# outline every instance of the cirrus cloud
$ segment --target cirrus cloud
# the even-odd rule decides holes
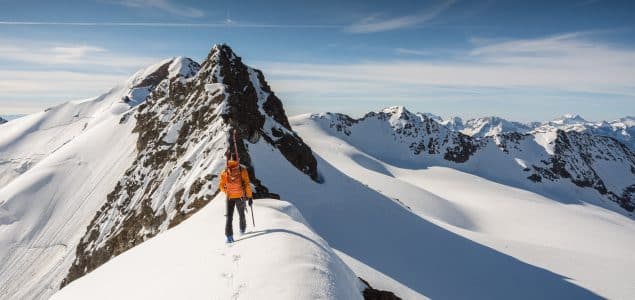
[[[134,8],[145,8],[158,9],[166,12],[172,14],[185,17],[201,17],[205,14],[202,10],[183,5],[177,4],[171,1],[167,0],[120,0],[113,3]]]
[[[454,4],[455,0],[447,0],[433,7],[415,14],[398,17],[387,19],[381,19],[376,15],[367,17],[345,28],[345,31],[352,33],[368,33],[381,32],[418,26],[427,22],[435,18]]]

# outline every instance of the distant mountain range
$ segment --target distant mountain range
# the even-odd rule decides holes
[[[420,115],[424,115],[451,129],[473,137],[479,138],[498,135],[504,133],[516,132],[519,133],[528,133],[540,131],[544,132],[559,129],[568,132],[573,131],[614,138],[635,150],[635,117],[629,116],[610,121],[588,121],[578,115],[572,115],[568,114],[550,121],[524,123],[507,120],[503,118],[492,116],[464,120],[459,117],[444,118],[428,113],[417,113]]]
[[[20,118],[21,117],[25,116],[25,114],[15,114],[11,115],[0,115],[0,124],[5,122]]]

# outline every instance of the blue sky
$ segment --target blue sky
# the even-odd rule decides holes
[[[591,120],[610,119],[635,114],[635,2],[599,0],[562,1],[374,1],[196,1],[152,0],[0,1],[0,114],[31,113],[61,102],[92,97],[101,94],[142,67],[167,57],[183,55],[201,61],[214,43],[228,43],[249,65],[261,69],[290,114],[335,111],[357,115],[391,105],[405,105],[409,110],[464,117],[495,115],[522,121],[550,119],[566,113],[578,113]]]

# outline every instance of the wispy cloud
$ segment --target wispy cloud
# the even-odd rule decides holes
[[[98,66],[105,67],[108,72],[117,69],[135,68],[155,62],[155,58],[133,56],[119,53],[113,53],[101,47],[90,45],[77,45],[53,42],[41,41],[32,41],[0,38],[0,62],[11,63],[21,62],[43,66],[80,66],[86,68]]]
[[[421,25],[435,18],[454,4],[455,0],[447,0],[442,3],[416,14],[403,16],[389,19],[381,19],[376,15],[367,17],[345,28],[345,31],[352,33],[368,33],[388,31],[393,30],[412,27]]]
[[[285,28],[326,29],[333,28],[337,29],[344,28],[345,26],[333,24],[274,24],[260,23],[240,22],[233,20],[225,20],[225,21],[214,23],[194,23],[172,22],[58,22],[36,21],[0,21],[0,25],[15,26],[68,26],[91,27],[198,27],[221,28],[229,28],[233,27],[240,28]]]
[[[490,88],[521,91],[534,90],[548,90],[569,93],[598,93],[635,97],[635,49],[625,49],[587,40],[581,32],[537,39],[502,41],[482,44],[483,40],[461,56],[442,60],[434,59],[375,61],[347,64],[322,65],[318,64],[265,63],[263,69],[276,80],[283,83],[281,93],[287,89],[291,92],[332,90],[346,84],[359,87],[359,98],[370,93],[390,97],[393,90],[413,91],[439,87],[468,90],[486,89]]]
[[[0,112],[9,114],[14,113],[32,113],[58,103],[73,100],[84,99],[96,96],[107,91],[114,86],[124,81],[130,74],[98,74],[91,72],[45,71],[29,71],[1,70],[0,75]]]
[[[0,38],[0,63],[3,67],[0,71],[0,110],[4,113],[24,113],[36,111],[56,103],[77,99],[93,97],[105,92],[117,84],[122,82],[138,69],[158,61],[157,57],[143,57],[110,51],[103,47],[92,45],[76,45],[68,43],[41,41],[21,40]]]
[[[168,0],[123,0],[112,2],[114,3],[122,5],[129,7],[147,9],[158,9],[166,12],[172,14],[185,17],[195,17],[193,18],[202,17],[205,13],[199,9],[179,4],[174,3]]]
[[[426,56],[432,54],[430,51],[423,50],[419,50],[402,48],[397,48],[393,50],[395,51],[395,53],[402,55],[407,55]]]

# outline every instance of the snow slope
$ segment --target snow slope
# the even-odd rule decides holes
[[[629,299],[635,292],[635,286],[629,273],[635,266],[632,250],[635,246],[635,223],[631,218],[598,206],[572,199],[568,202],[494,182],[488,179],[443,166],[398,167],[364,151],[347,141],[348,136],[334,134],[308,115],[291,118],[291,124],[305,139],[318,156],[319,168],[325,182],[320,186],[294,181],[291,189],[284,178],[294,178],[279,169],[264,177],[267,184],[287,199],[297,199],[294,203],[304,214],[312,225],[332,246],[365,266],[351,266],[361,277],[365,268],[371,268],[430,298],[479,299],[574,299],[604,297],[614,299]],[[273,169],[275,164],[266,149],[258,149],[257,169]],[[381,283],[370,280],[371,285],[389,289]]]
[[[148,95],[162,79],[188,75],[195,70],[191,60],[181,57],[165,60],[141,70],[122,83],[101,96],[89,99],[77,101],[70,101],[24,117],[14,120],[3,125],[0,137],[0,187],[4,186],[16,177],[25,172],[44,158],[61,148],[100,123],[118,121],[121,116],[132,107],[144,101]],[[161,67],[173,66],[168,72],[162,74]]]
[[[50,299],[275,299],[362,299],[362,291],[365,287],[351,270],[342,262],[325,241],[310,229],[297,209],[287,202],[270,199],[260,199],[253,205],[257,227],[250,228],[246,235],[236,238],[237,242],[230,245],[225,244],[221,233],[224,227],[225,200],[223,195],[217,197],[195,215],[181,224],[126,252],[85,276],[73,282],[57,293]]]
[[[154,78],[158,70],[171,64],[176,60],[166,60],[142,70],[122,85],[97,98],[78,102],[69,102],[38,113],[20,118],[2,125],[3,133],[0,137],[0,156],[4,163],[0,165],[0,258],[0,298],[23,299],[45,298],[59,288],[59,283],[64,277],[73,261],[79,239],[85,233],[86,227],[135,156],[136,134],[132,133],[135,124],[123,116],[142,100],[130,96],[131,91],[138,88],[151,89],[164,78]],[[129,103],[122,100],[126,95]]]

